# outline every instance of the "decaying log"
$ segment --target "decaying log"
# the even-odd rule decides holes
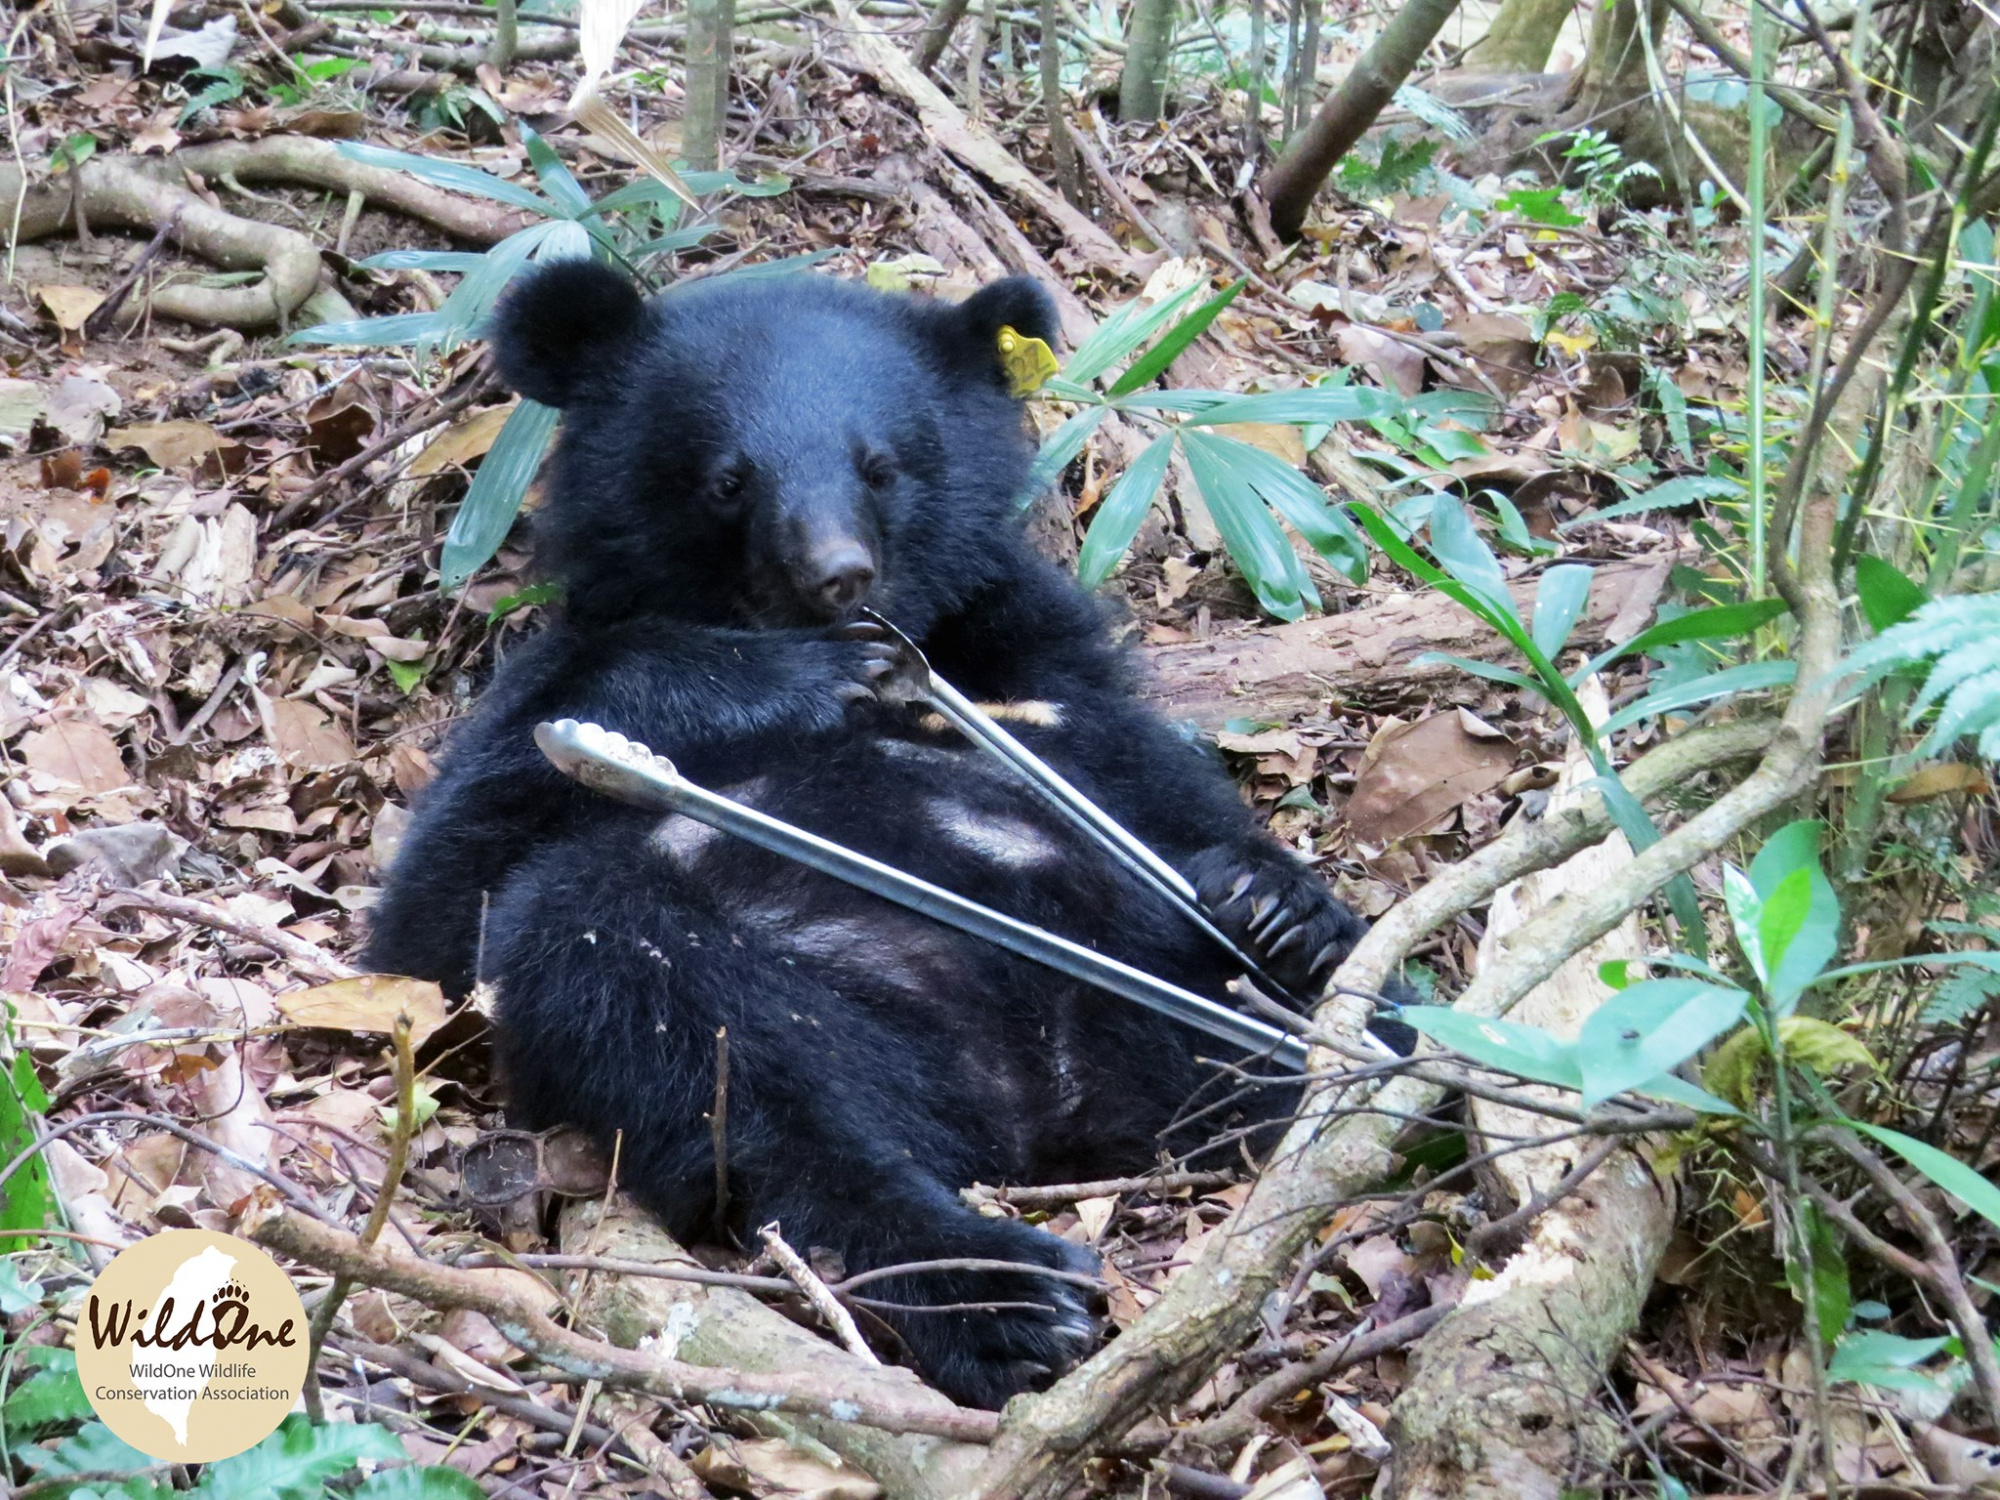
[[[849,1393],[854,1400],[919,1412],[934,1407],[943,1422],[986,1416],[959,1408],[904,1369],[866,1364],[738,1289],[645,1277],[618,1277],[597,1273],[582,1291],[581,1309],[587,1321],[621,1347],[646,1347],[692,1365],[720,1365],[753,1374],[784,1372],[818,1387]],[[747,1415],[748,1422],[771,1435],[816,1440],[882,1484],[895,1500],[938,1500],[963,1492],[987,1454],[983,1445],[941,1437],[891,1432],[847,1422],[767,1411]],[[601,1221],[598,1201],[575,1201],[564,1212],[561,1237],[565,1251],[650,1264],[694,1262],[652,1217],[621,1195]]]
[[[1460,696],[1469,704],[1488,691],[1479,680],[1446,663],[1417,664],[1415,658],[1433,650],[1520,667],[1526,666],[1493,631],[1440,593],[1426,591],[1395,596],[1378,605],[1274,626],[1249,626],[1217,632],[1208,641],[1157,646],[1147,652],[1153,679],[1151,697],[1170,715],[1213,730],[1238,717],[1285,721],[1323,717],[1345,704],[1383,711]],[[1648,624],[1677,555],[1665,553],[1598,565],[1587,605],[1569,645],[1588,652],[1630,637]],[[1530,578],[1511,587],[1525,619],[1531,611],[1536,583]]]
[[[1388,1434],[1395,1451],[1389,1494],[1403,1500],[1558,1500],[1583,1474],[1610,1457],[1619,1434],[1594,1401],[1605,1368],[1635,1323],[1673,1225],[1673,1190],[1650,1170],[1644,1145],[1621,1146],[1533,1223],[1524,1244],[1491,1279],[1471,1281],[1460,1304],[1415,1346],[1409,1381],[1393,1406]],[[1600,963],[1644,955],[1647,940],[1635,914],[1578,952],[1519,1002],[1511,1017],[1571,1039],[1610,992],[1597,973]],[[1495,893],[1479,952],[1482,967],[1493,961],[1533,913],[1611,878],[1633,855],[1623,835],[1616,833],[1554,869],[1527,876]],[[1547,1199],[1598,1147],[1586,1137],[1500,1155],[1490,1167],[1499,1195],[1520,1206]],[[1547,1133],[1547,1118],[1474,1097],[1467,1102],[1479,1149]],[[1553,807],[1575,806],[1595,771],[1575,750],[1550,801]],[[1609,713],[1601,688],[1593,678],[1578,695],[1598,722]],[[1556,1089],[1523,1085],[1521,1092],[1559,1101]]]

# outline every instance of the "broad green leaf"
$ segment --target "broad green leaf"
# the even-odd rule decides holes
[[[1245,446],[1185,428],[1178,433],[1192,477],[1229,553],[1265,611],[1280,619],[1296,619],[1319,600],[1302,563],[1270,513],[1233,462],[1233,449]]]
[[[1448,664],[1468,673],[1489,680],[1504,683],[1539,695],[1543,693],[1543,685],[1537,680],[1516,670],[1495,664],[1439,652],[1426,652],[1413,659],[1413,665],[1436,663]]]
[[[1109,414],[1110,408],[1099,405],[1088,407],[1072,415],[1045,440],[1031,468],[1028,480],[1018,504],[1023,508],[1056,483],[1063,471]]]
[[[1064,368],[1064,379],[1084,387],[1137,348],[1194,296],[1202,283],[1193,282],[1149,307],[1135,300],[1119,308],[1101,322],[1093,333],[1072,353]]]
[[[1837,894],[1820,866],[1818,851],[1824,825],[1812,820],[1798,820],[1776,831],[1765,842],[1749,868],[1748,879],[1766,908],[1775,903],[1779,889],[1796,876],[1803,876],[1808,894],[1806,910],[1782,951],[1774,948],[1760,928],[1768,1000],[1775,1012],[1782,1015],[1792,1010],[1800,993],[1817,977],[1839,950],[1840,909]]]
[[[1960,1200],[1995,1226],[2000,1228],[2000,1189],[1972,1169],[1941,1150],[1895,1130],[1850,1119],[1845,1124],[1888,1147],[1936,1185]]]
[[[588,194],[546,140],[523,121],[519,126],[521,140],[540,184],[565,216],[575,218],[591,210],[591,201]]]
[[[411,346],[421,343],[435,343],[443,336],[447,326],[440,311],[427,311],[315,325],[292,333],[284,342],[297,345],[349,345],[359,347]]]
[[[1768,978],[1762,948],[1762,928],[1763,902],[1747,875],[1732,865],[1723,866],[1723,887],[1725,904],[1737,942],[1753,972],[1763,981]]]
[[[1739,499],[1746,493],[1743,481],[1733,478],[1690,475],[1669,480],[1631,498],[1601,509],[1592,511],[1561,524],[1560,529],[1656,510],[1680,508],[1707,499]]]
[[[12,1022],[13,1006],[7,1005],[6,1036],[16,1047],[10,1066],[0,1073],[0,1156],[10,1159],[34,1146],[38,1138],[36,1117],[46,1112],[49,1102],[34,1070],[33,1060],[25,1048],[19,1047]],[[42,1155],[37,1153],[0,1187],[0,1228],[40,1230],[55,1221],[55,1201],[48,1169]],[[20,1241],[12,1241],[13,1248],[20,1248]]]
[[[1812,898],[1810,872],[1803,869],[1793,870],[1762,902],[1758,918],[1758,948],[1766,970],[1765,978],[1769,983],[1769,971],[1781,968],[1785,955],[1807,920]]]
[[[1875,1387],[1938,1390],[1941,1382],[1915,1368],[1945,1349],[1947,1338],[1909,1339],[1878,1330],[1856,1330],[1839,1339],[1826,1371],[1828,1382],[1867,1384]]]
[[[387,1463],[402,1463],[408,1456],[400,1440],[384,1426],[368,1423],[314,1425],[301,1413],[287,1416],[278,1429],[256,1446],[239,1455],[204,1466],[199,1480],[190,1493],[204,1500],[318,1500],[324,1483],[365,1459]]]
[[[1560,652],[1587,603],[1593,576],[1591,567],[1578,564],[1560,564],[1547,569],[1539,580],[1533,613],[1531,636],[1545,655],[1552,659]]]
[[[582,259],[590,256],[593,239],[591,229],[577,221],[561,220],[550,224],[548,233],[534,252],[534,259],[538,264],[563,259]]]
[[[549,199],[510,181],[457,162],[396,151],[361,142],[341,141],[335,146],[340,155],[360,164],[406,174],[448,189],[493,199],[548,218],[559,212]]]
[[[1794,1296],[1813,1313],[1823,1342],[1831,1346],[1846,1328],[1852,1308],[1852,1297],[1843,1245],[1838,1233],[1815,1204],[1809,1199],[1795,1205],[1796,1223],[1809,1240],[1812,1264],[1810,1283],[1790,1235],[1786,1237],[1786,1271]]]
[[[1701,608],[1659,623],[1596,656],[1570,679],[1574,686],[1610,662],[1627,655],[1647,653],[1664,646],[1696,640],[1723,639],[1751,634],[1764,624],[1788,611],[1781,598]]]
[[[1669,1072],[1635,1087],[1631,1091],[1639,1095],[1686,1108],[1698,1113],[1740,1116],[1742,1111],[1726,1100]]]
[[[1160,376],[1185,349],[1210,326],[1223,309],[1241,292],[1248,280],[1240,278],[1171,328],[1156,344],[1134,362],[1110,387],[1108,394],[1113,400],[1149,385]]]
[[[1441,500],[1431,509],[1429,530],[1432,555],[1451,577],[1486,601],[1492,608],[1518,620],[1518,613],[1499,562],[1475,528],[1463,505]]]
[[[550,445],[558,419],[557,410],[524,398],[505,422],[481,464],[447,534],[440,563],[440,586],[447,591],[456,590],[493,556],[503,542]]]
[[[436,340],[446,352],[463,339],[483,333],[482,324],[503,291],[526,266],[531,256],[563,221],[552,220],[532,225],[507,237],[485,254],[479,267],[463,277],[437,313],[441,328]]]
[[[0,1315],[12,1316],[38,1304],[44,1295],[44,1288],[40,1283],[22,1281],[19,1263],[11,1259],[0,1259]]]
[[[1586,1108],[1669,1073],[1740,1019],[1750,998],[1745,991],[1714,986],[1695,979],[1675,977],[1645,981],[1612,995],[1584,1021],[1574,1048]]]
[[[1889,563],[1879,558],[1864,554],[1855,559],[1855,584],[1862,610],[1872,630],[1878,634],[1901,622],[1930,599],[1927,592]]]
[[[1372,387],[1345,385],[1324,385],[1293,390],[1245,395],[1222,396],[1190,415],[1188,420],[1195,425],[1262,423],[1301,425],[1322,425],[1402,414],[1408,403],[1397,393]]]
[[[412,250],[395,250],[375,254],[355,263],[362,268],[374,270],[420,270],[461,274],[475,269],[485,258],[483,252]]]
[[[1171,432],[1160,435],[1132,462],[1098,506],[1087,531],[1078,560],[1079,579],[1091,588],[1104,581],[1121,561],[1145,519],[1162,484],[1172,453],[1174,437]]]
[[[1402,1006],[1394,1016],[1432,1040],[1479,1063],[1526,1079],[1579,1090],[1582,1081],[1573,1047],[1544,1030],[1499,1018],[1476,1017],[1443,1006]]]
[[[1312,547],[1357,585],[1366,581],[1368,561],[1366,543],[1345,516],[1329,502],[1319,486],[1282,459],[1258,447],[1219,435],[1203,435],[1198,440],[1219,445],[1214,452],[1227,455],[1228,465],[1299,532]]]
[[[1611,716],[1601,730],[1606,735],[1648,718],[1718,698],[1790,684],[1796,679],[1796,665],[1789,661],[1751,662],[1720,670],[1689,682],[1650,693]]]
[[[485,1500],[485,1492],[469,1475],[449,1467],[405,1465],[376,1472],[354,1490],[352,1500]]]
[[[50,1448],[31,1446],[16,1448],[10,1456],[46,1479],[89,1472],[137,1472],[160,1466],[159,1462],[124,1443],[99,1420],[85,1423],[76,1433]]]

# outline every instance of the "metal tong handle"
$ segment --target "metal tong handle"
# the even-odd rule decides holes
[[[689,782],[668,759],[597,725],[566,719],[537,726],[534,740],[555,768],[591,789],[628,804],[657,811],[678,812],[1074,978],[1134,1002],[1298,1072],[1307,1069],[1308,1044],[1275,1027],[1051,933],[968,900],[942,888]]]
[[[919,647],[881,614],[864,608],[860,616],[887,634],[901,654],[902,692],[928,704],[979,748],[1005,764],[1039,796],[1091,838],[1127,870],[1148,885],[1235,960],[1262,991],[1276,998],[1300,1001],[1217,925],[1191,883],[1175,868],[933,670]]]

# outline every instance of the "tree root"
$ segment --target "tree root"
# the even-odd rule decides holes
[[[168,157],[95,156],[61,177],[31,183],[13,166],[0,165],[0,207],[22,242],[106,224],[160,234],[210,263],[232,270],[261,270],[263,279],[243,287],[172,285],[155,289],[148,299],[153,312],[198,326],[247,330],[286,326],[320,286],[321,252],[309,237],[294,229],[230,214],[187,186],[188,174],[219,180],[294,184],[352,193],[427,222],[462,240],[488,245],[527,224],[528,216],[443,192],[402,173],[350,161],[331,142],[307,137],[274,136],[247,142],[226,141],[184,149]]]
[[[18,169],[0,167],[0,203],[11,199],[19,204],[18,239],[33,240],[61,231],[105,223],[152,232],[171,224],[169,236],[184,248],[221,267],[263,270],[263,280],[247,286],[222,288],[180,285],[157,288],[149,299],[152,311],[196,325],[249,329],[281,324],[318,288],[320,252],[305,235],[285,227],[243,219],[217,208],[187,187],[151,174],[129,159],[94,158],[73,168],[67,176],[26,189]]]

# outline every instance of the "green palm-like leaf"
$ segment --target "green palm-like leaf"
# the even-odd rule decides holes
[[[1084,539],[1078,562],[1079,578],[1091,588],[1104,581],[1125,555],[1151,507],[1163,481],[1172,452],[1174,435],[1166,432],[1154,440],[1126,470],[1099,505]]]
[[[524,398],[504,424],[481,464],[447,534],[440,563],[441,586],[448,591],[458,588],[494,555],[505,538],[553,438],[558,416],[555,409]]]

